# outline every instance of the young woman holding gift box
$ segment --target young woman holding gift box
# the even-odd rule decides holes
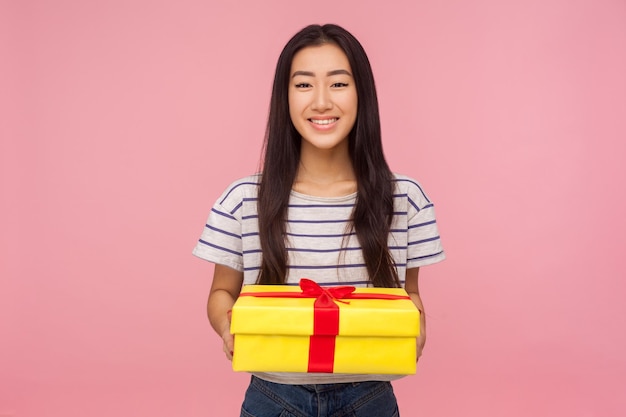
[[[238,297],[243,284],[297,284],[302,277],[310,278],[323,286],[335,285],[404,287],[419,310],[424,311],[418,289],[418,268],[445,259],[436,223],[433,205],[416,181],[408,177],[392,173],[383,155],[376,89],[369,61],[361,45],[350,33],[336,25],[311,25],[301,30],[287,43],[278,60],[273,87],[266,135],[262,173],[233,182],[214,205],[194,254],[216,264],[207,310],[211,325],[223,339],[225,355],[232,360],[233,348],[229,312]],[[390,381],[401,376],[315,373],[254,373],[241,410],[241,416],[398,416],[398,408]],[[425,343],[425,320],[421,314],[421,336],[418,340],[418,358]]]

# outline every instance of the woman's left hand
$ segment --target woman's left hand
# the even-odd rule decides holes
[[[418,361],[420,357],[424,348],[426,342],[426,338],[425,319],[422,318],[423,314],[420,310],[420,333],[416,341],[417,349],[417,353],[416,357]]]
[[[423,304],[419,292],[418,280],[419,274],[419,268],[411,268],[406,271],[405,289],[414,304],[418,310],[420,315],[419,317],[420,323],[420,333],[416,340],[417,354],[417,360],[422,354],[426,340],[426,321]]]

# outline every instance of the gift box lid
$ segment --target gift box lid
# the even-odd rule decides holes
[[[232,334],[252,334],[306,336],[314,335],[314,305],[317,297],[302,295],[303,291],[300,287],[284,285],[247,285],[242,288],[241,294],[233,307],[231,329]],[[419,312],[404,289],[394,288],[355,288],[351,296],[333,298],[333,303],[339,310],[339,336],[417,337],[419,334]],[[325,289],[330,291],[332,286]]]

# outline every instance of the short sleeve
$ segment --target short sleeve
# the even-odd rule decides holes
[[[408,180],[404,182],[407,189],[408,232],[407,253],[407,268],[413,268],[428,265],[439,262],[445,259],[445,255],[441,241],[435,214],[435,208],[433,203],[427,196],[420,185],[413,180]]]
[[[193,250],[195,256],[214,263],[224,265],[239,271],[244,271],[242,243],[242,222],[240,209],[243,198],[239,184],[235,183],[230,186],[215,203],[211,210],[201,236]]]

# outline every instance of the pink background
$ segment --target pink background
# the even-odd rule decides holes
[[[422,270],[422,290],[428,312],[429,339],[418,374],[395,384],[403,416],[523,416],[614,417],[626,415],[626,301],[626,192],[626,3],[622,0],[336,1],[156,1],[0,1],[0,164],[1,174],[0,277],[0,417],[227,416],[237,415],[248,375],[233,373],[206,319],[205,308],[212,267],[190,255],[213,201],[230,181],[257,169],[275,62],[282,46],[295,31],[312,22],[337,22],[353,32],[367,49],[377,80],[386,153],[393,170],[419,178],[436,204],[448,261]]]

